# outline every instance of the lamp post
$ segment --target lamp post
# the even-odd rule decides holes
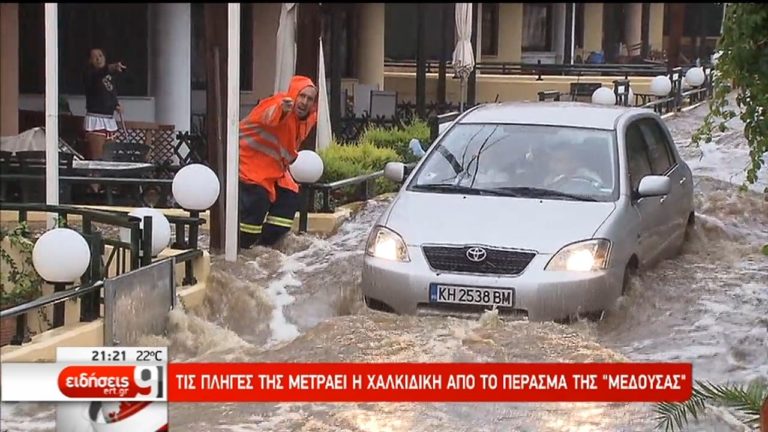
[[[607,87],[600,87],[593,92],[591,99],[593,104],[606,105],[616,105],[616,96],[612,90]]]
[[[651,82],[650,87],[651,93],[660,98],[667,96],[670,92],[672,88],[672,84],[669,78],[663,75],[659,75],[654,78]]]
[[[651,93],[655,95],[658,99],[668,96],[672,89],[672,83],[668,76],[662,75],[658,75],[651,81],[650,85],[650,89]],[[662,107],[658,104],[654,110],[660,114],[662,113]],[[669,103],[667,103],[667,107],[669,107]]]
[[[216,201],[220,193],[220,183],[218,178],[214,172],[206,166],[201,164],[191,164],[184,167],[175,174],[172,184],[172,191],[175,201],[184,209],[190,213],[190,217],[195,218],[199,218],[200,211],[205,211],[211,207]],[[188,247],[197,248],[198,228],[197,224],[190,227],[189,242],[186,242]]]
[[[309,201],[315,197],[308,188],[313,183],[317,182],[322,176],[324,169],[324,165],[322,160],[318,154],[309,150],[303,150],[298,153],[296,160],[290,165],[289,169],[291,174],[296,181],[302,185],[301,192],[302,193],[299,226],[299,232],[303,233],[307,231]]]
[[[142,231],[142,239],[143,247],[141,251],[143,265],[147,265],[151,262],[151,258],[156,256],[166,248],[170,243],[171,230],[170,229],[170,224],[164,214],[158,210],[153,208],[137,208],[129,213],[129,215],[141,219],[140,228]],[[120,232],[121,240],[125,242],[131,242],[131,234],[129,229],[122,228]]]
[[[66,290],[66,285],[73,283],[83,275],[89,266],[91,258],[91,250],[86,240],[79,232],[66,228],[56,228],[43,234],[36,242],[33,249],[33,266],[42,279],[54,285],[54,292]],[[65,309],[63,301],[59,301],[54,306],[53,328],[63,326],[65,322]]]
[[[706,79],[704,71],[702,67],[698,66],[689,69],[686,73],[685,78],[690,85],[694,87],[698,87],[702,85]]]

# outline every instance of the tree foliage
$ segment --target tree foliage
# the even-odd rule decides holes
[[[744,122],[744,133],[749,146],[751,163],[747,170],[746,182],[750,184],[757,183],[759,170],[765,165],[765,159],[768,149],[768,3],[728,3],[726,10],[722,33],[718,46],[721,53],[717,61],[713,82],[714,97],[710,103],[710,110],[701,126],[692,137],[693,142],[698,144],[703,140],[709,143],[712,139],[712,132],[716,129],[723,133],[727,129],[726,122],[738,116]],[[731,91],[736,91],[736,103],[739,112],[730,105],[727,98]]]
[[[730,408],[746,418],[745,423],[751,427],[758,427],[761,406],[768,396],[768,385],[755,381],[746,386],[730,385],[717,385],[707,382],[696,381],[691,399],[683,403],[660,403],[656,405],[657,430],[673,431],[681,429],[688,424],[689,416],[695,419],[700,417],[708,404],[722,405]]]

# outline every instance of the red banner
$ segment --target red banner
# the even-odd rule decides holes
[[[685,401],[692,395],[692,364],[686,363],[387,363],[169,363],[169,402],[542,402],[632,402]]]

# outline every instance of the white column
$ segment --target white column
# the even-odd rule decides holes
[[[559,64],[563,63],[565,50],[566,22],[566,3],[555,3],[553,9],[553,40],[553,47],[556,55],[555,62]]]
[[[571,10],[571,24],[570,29],[567,30],[570,32],[570,65],[574,64],[574,61],[576,53],[575,47],[576,39],[575,27],[576,15],[576,2],[570,4]],[[568,7],[567,3],[565,7]]]
[[[357,69],[358,79],[361,84],[372,85],[378,85],[379,90],[384,89],[385,26],[385,3],[357,3],[358,33]]]
[[[47,3],[44,10],[45,32],[45,88],[45,130],[46,152],[46,204],[51,205],[59,205],[59,166],[58,161],[59,157],[58,144],[59,137],[58,124],[58,98],[59,94],[58,83],[58,12],[56,3]],[[47,218],[47,228],[52,228],[56,219],[55,214],[50,214]]]
[[[151,49],[150,64],[151,72],[150,85],[151,93],[155,99],[155,123],[175,125],[176,130],[190,130],[191,112],[191,5],[187,3],[151,3],[150,8],[150,41]]]
[[[476,44],[474,48],[475,60],[475,64],[480,63],[482,58],[482,45],[483,31],[482,24],[483,10],[482,12],[483,4],[481,3],[477,3],[477,16],[473,17],[476,21],[476,27],[477,31],[476,40]],[[478,73],[476,70],[476,76]]]
[[[625,39],[624,43],[627,45],[628,55],[640,55],[640,50],[630,51],[632,46],[641,43],[642,39],[642,3],[624,3]]]
[[[240,3],[228,3],[227,83],[226,154],[226,198],[225,219],[226,223],[225,234],[225,257],[227,261],[234,262],[237,258],[239,225],[238,221],[239,151],[240,63]]]

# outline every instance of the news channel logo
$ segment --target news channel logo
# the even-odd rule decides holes
[[[132,382],[128,384],[132,390],[129,394],[132,400],[125,400],[125,392],[101,386],[93,386],[93,384],[100,384],[102,380],[115,377],[107,375],[115,368],[93,368],[94,372],[81,374],[76,382],[68,381],[80,387],[86,387],[87,392],[77,391],[78,396],[90,394],[94,399],[112,397],[122,400],[60,402],[57,407],[56,422],[56,432],[163,432],[168,430],[168,411],[166,402],[142,400],[149,398],[163,398],[165,393],[163,366],[133,366]],[[118,390],[127,390],[124,385]],[[111,384],[116,380],[110,380]]]

